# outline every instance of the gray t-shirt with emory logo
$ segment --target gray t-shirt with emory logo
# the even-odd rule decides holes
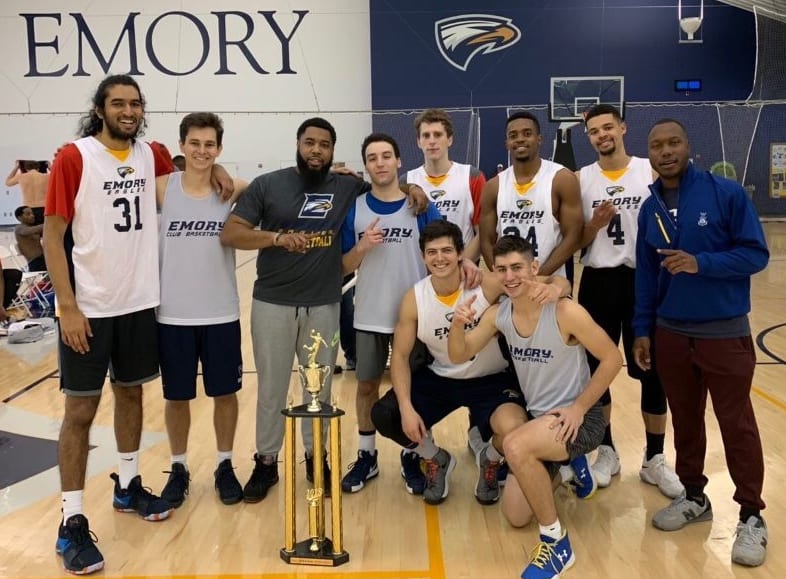
[[[262,175],[254,179],[238,201],[233,214],[267,231],[302,232],[312,236],[306,253],[292,253],[280,247],[272,247],[259,250],[257,261],[257,279],[254,286],[253,298],[278,305],[309,307],[340,302],[342,277],[340,229],[346,216],[356,197],[368,188],[368,184],[352,176],[331,174],[314,190],[309,190],[295,168],[286,168]]]

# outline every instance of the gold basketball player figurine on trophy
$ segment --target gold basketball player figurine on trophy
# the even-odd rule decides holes
[[[312,329],[311,334],[312,344],[303,346],[304,349],[309,352],[307,366],[298,365],[298,369],[302,385],[311,395],[312,399],[307,408],[309,412],[318,412],[322,409],[318,397],[331,370],[331,366],[325,365],[317,364],[316,360],[319,351],[322,345],[329,347],[318,331]]]

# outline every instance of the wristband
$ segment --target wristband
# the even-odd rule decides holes
[[[283,233],[283,232],[280,231],[276,233],[273,238],[273,246],[278,246],[278,241],[281,235],[282,237]]]

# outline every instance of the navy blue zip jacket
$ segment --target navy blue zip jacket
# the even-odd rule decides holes
[[[654,329],[656,317],[678,321],[702,322],[729,319],[747,314],[750,310],[750,276],[766,268],[769,255],[762,227],[755,209],[743,188],[737,182],[696,170],[691,163],[680,181],[677,220],[669,213],[663,200],[661,178],[650,186],[652,194],[643,204],[639,213],[636,258],[634,333],[636,337],[650,337]],[[698,274],[681,273],[673,275],[659,265],[664,257],[657,253],[657,249],[678,249],[695,256],[698,266]]]

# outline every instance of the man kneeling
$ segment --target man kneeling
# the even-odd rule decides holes
[[[437,447],[428,429],[460,407],[468,407],[477,420],[485,439],[490,437],[489,417],[492,410],[503,403],[511,393],[519,390],[496,341],[488,344],[471,359],[459,364],[450,363],[447,351],[447,335],[456,305],[469,298],[484,308],[495,302],[503,291],[493,276],[486,276],[479,288],[465,289],[461,281],[460,263],[464,246],[461,230],[453,223],[440,220],[427,224],[420,236],[420,247],[430,275],[416,284],[403,298],[394,335],[391,368],[392,389],[372,408],[372,419],[377,431],[404,447],[401,454],[402,474],[407,490],[413,494],[423,494],[426,503],[439,504],[448,496],[448,477],[457,462],[447,450]],[[488,447],[483,447],[475,457],[480,473],[474,494],[480,504],[492,504],[500,498],[496,474],[501,456],[487,457]],[[540,302],[554,301],[571,290],[565,278],[555,278],[555,283],[549,284],[533,281],[528,292]],[[417,339],[425,345],[433,362],[411,373],[410,360]],[[421,458],[425,463],[425,469],[421,470]]]
[[[569,459],[576,473],[577,495],[589,499],[596,487],[584,455],[600,445],[605,426],[598,400],[620,370],[623,361],[618,349],[582,307],[568,299],[543,304],[528,299],[529,286],[539,270],[531,245],[520,237],[504,236],[497,241],[493,252],[495,273],[509,299],[487,309],[474,330],[465,333],[466,325],[476,323],[475,297],[456,307],[449,333],[448,349],[451,362],[461,363],[471,359],[499,333],[506,338],[523,396],[497,407],[491,418],[496,448],[500,448],[515,478],[506,487],[503,511],[512,524],[522,527],[533,515],[539,524],[540,541],[522,575],[523,579],[542,579],[558,577],[575,562],[566,530],[558,520],[551,483],[560,463]],[[591,377],[586,360],[585,348],[601,362]]]

